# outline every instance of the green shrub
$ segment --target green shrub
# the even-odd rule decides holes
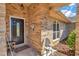
[[[74,31],[72,31],[69,35],[67,40],[67,44],[70,49],[74,49],[76,36],[76,32]]]

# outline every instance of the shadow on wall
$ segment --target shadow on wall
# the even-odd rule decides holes
[[[75,23],[71,23],[73,24],[65,24],[68,25],[65,27],[67,28],[63,30],[60,40],[66,40],[67,36],[68,38],[69,33],[73,31],[74,29],[75,31]]]
[[[68,31],[66,30],[65,29],[62,33],[60,40],[60,41],[65,40],[66,40],[66,39],[68,36]]]

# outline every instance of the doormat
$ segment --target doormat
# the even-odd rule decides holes
[[[16,48],[16,49],[13,51],[17,53],[23,50],[30,48],[30,46],[26,45],[24,45],[24,46]]]

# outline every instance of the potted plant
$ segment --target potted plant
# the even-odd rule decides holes
[[[67,42],[67,44],[69,48],[69,55],[75,55],[75,43],[76,35],[75,31],[72,31],[69,35],[66,42]]]

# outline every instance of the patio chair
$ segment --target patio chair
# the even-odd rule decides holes
[[[45,40],[44,38],[43,45],[42,55],[44,56],[48,56],[53,55],[56,50],[52,48],[52,46],[50,41],[47,37]]]

